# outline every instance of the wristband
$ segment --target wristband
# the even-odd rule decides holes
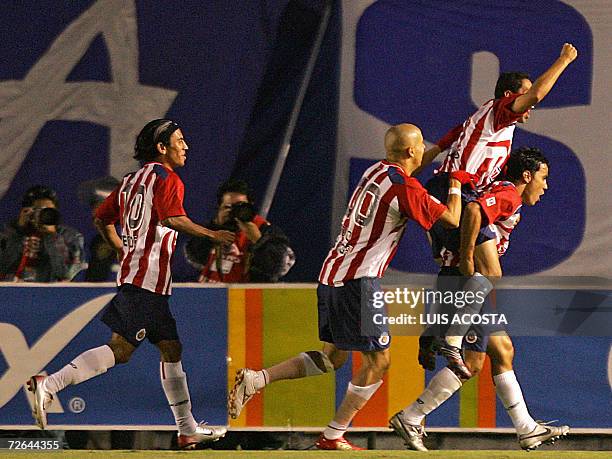
[[[461,196],[461,189],[457,187],[450,187],[448,191],[448,194],[449,196],[455,194],[453,195],[457,195]]]

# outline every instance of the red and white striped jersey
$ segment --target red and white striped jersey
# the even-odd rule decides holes
[[[449,150],[438,172],[452,172],[458,170],[463,170],[475,175],[477,179],[476,186],[483,186],[489,184],[498,176],[505,164],[510,154],[515,124],[525,113],[514,113],[511,109],[514,100],[521,94],[512,94],[506,97],[490,100],[485,103],[471,116],[464,123],[461,128],[451,130],[438,144],[442,150]]]
[[[497,252],[500,257],[505,254],[509,246],[510,234],[520,220],[520,212],[522,205],[522,200],[513,183],[505,181],[496,181],[479,191],[476,199],[468,200],[468,202],[476,202],[480,205],[482,218],[481,227],[481,233],[496,240]],[[441,255],[443,266],[457,266],[459,262],[459,247],[442,248]]]
[[[117,285],[128,283],[159,294],[169,295],[171,291],[171,274],[170,265],[178,234],[175,230],[161,225],[161,221],[169,217],[186,215],[183,205],[184,185],[176,173],[157,162],[149,162],[137,171],[126,175],[120,184],[105,200],[96,211],[96,217],[107,225],[119,222],[123,247],[121,266],[117,276]]]
[[[513,183],[505,181],[499,181],[491,184],[482,191],[482,195],[477,200],[481,207],[483,216],[486,220],[482,226],[486,226],[496,236],[497,250],[500,257],[508,250],[510,234],[520,220],[520,212],[522,205],[522,200]]]
[[[408,176],[399,166],[381,160],[366,170],[352,196],[343,219],[341,231],[335,244],[328,253],[319,276],[319,282],[326,285],[340,286],[346,281],[363,277],[382,277],[395,253],[409,218],[414,220],[427,231],[444,212],[447,207],[430,195],[416,179]]]

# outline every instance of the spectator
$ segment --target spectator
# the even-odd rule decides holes
[[[85,282],[105,282],[115,281],[119,268],[119,264],[115,251],[103,238],[98,232],[88,245],[89,254],[88,258],[89,262],[85,277]],[[79,185],[78,194],[80,201],[91,209],[93,216],[98,207],[111,192],[119,185],[119,181],[111,176],[108,176],[83,182]]]
[[[223,247],[205,238],[192,238],[185,247],[185,254],[188,262],[200,271],[199,282],[276,282],[290,270],[296,260],[287,238],[280,229],[272,225],[264,218],[255,212],[251,192],[247,183],[241,180],[230,179],[222,184],[217,193],[217,210],[214,218],[206,227],[212,230],[225,229],[236,233],[236,239],[232,245]]]
[[[61,216],[57,208],[57,196],[55,191],[46,186],[38,185],[28,189],[22,199],[22,206],[17,219],[7,223],[0,234],[0,279],[7,281],[45,282],[70,281],[86,266],[83,259],[84,246],[83,237],[76,229],[60,224]]]

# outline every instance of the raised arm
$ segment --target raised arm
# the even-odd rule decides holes
[[[429,149],[424,152],[421,164],[411,175],[414,176],[418,175],[423,169],[433,162],[434,159],[443,151],[447,150],[459,137],[462,131],[463,125],[459,124],[446,133],[440,140]]]
[[[547,95],[554,85],[559,77],[571,62],[577,58],[577,51],[575,47],[569,43],[565,43],[562,49],[559,57],[551,66],[551,67],[540,76],[526,93],[516,98],[511,107],[512,111],[516,113],[521,113],[525,111],[542,100]]]

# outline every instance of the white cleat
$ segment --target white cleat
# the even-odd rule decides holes
[[[551,444],[561,437],[567,435],[570,429],[568,425],[558,426],[551,426],[544,422],[536,421],[538,425],[533,431],[527,434],[519,435],[518,438],[521,448],[527,451],[533,450],[544,444]]]
[[[392,416],[389,422],[389,427],[405,441],[407,448],[418,451],[428,451],[428,450],[423,443],[423,437],[427,435],[421,425],[412,425],[405,422],[402,418],[402,411],[401,411]]]
[[[27,383],[29,391],[33,392],[34,396],[34,407],[32,414],[38,426],[44,430],[47,426],[47,410],[53,401],[53,394],[46,389],[45,381],[46,377],[42,375],[37,375],[31,377]]]
[[[223,426],[219,427],[208,426],[203,423],[199,423],[194,433],[187,435],[178,434],[177,439],[177,444],[179,449],[196,449],[197,444],[207,442],[214,442],[225,436],[227,428]]]
[[[250,369],[244,368],[236,372],[235,382],[233,387],[228,396],[228,412],[232,419],[237,419],[247,402],[257,393],[254,384],[256,372]]]

